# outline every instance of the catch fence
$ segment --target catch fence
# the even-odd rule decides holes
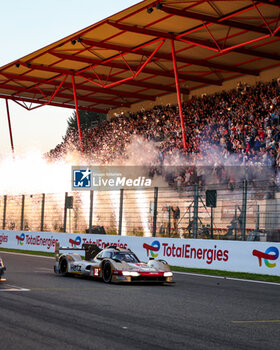
[[[124,235],[165,237],[231,239],[240,240],[280,241],[280,193],[278,188],[269,186],[264,182],[249,184],[245,181],[229,186],[225,184],[201,186],[195,185],[181,188],[176,186],[160,187],[144,190],[123,189],[112,191],[81,191],[51,194],[47,193],[39,194],[5,195],[0,196],[0,217],[2,217],[2,229],[12,230],[81,233],[102,233]]]

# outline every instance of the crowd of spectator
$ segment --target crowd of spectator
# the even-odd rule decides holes
[[[169,159],[175,156],[188,165],[216,166],[217,176],[224,176],[220,165],[256,166],[260,165],[269,167],[277,172],[280,167],[280,79],[266,83],[260,82],[253,86],[240,82],[235,89],[211,95],[204,95],[200,97],[193,97],[182,105],[185,125],[186,149],[183,144],[180,120],[178,109],[176,105],[156,106],[150,110],[145,110],[125,115],[120,115],[106,121],[101,125],[95,128],[83,130],[83,142],[85,153],[98,162],[105,165],[123,161],[128,157],[127,149],[133,137],[139,135],[145,140],[153,143],[158,152],[157,164],[146,164],[157,166],[162,165]],[[79,140],[77,131],[66,135],[64,142],[48,153],[52,157],[62,156],[71,147],[79,149]],[[192,167],[183,173],[175,175],[178,182],[193,182],[195,178],[201,180],[201,174]],[[228,181],[234,181],[229,177]],[[134,164],[137,165],[137,158]]]

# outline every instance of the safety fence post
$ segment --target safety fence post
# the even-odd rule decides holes
[[[168,209],[168,235],[170,238],[171,230],[171,207],[169,204]]]
[[[196,183],[194,186],[194,206],[193,223],[193,238],[197,238],[198,230],[198,201],[199,197],[198,192],[198,186]]]
[[[20,230],[23,230],[24,228],[24,211],[25,199],[25,195],[22,195],[22,199],[21,214],[21,223]]]
[[[256,214],[256,231],[260,230],[259,229],[260,223],[260,207],[257,203]]]
[[[242,212],[241,219],[242,217],[241,226],[241,237],[244,242],[246,238],[246,228],[247,204],[247,180],[244,180],[243,183],[243,190],[242,207]]]
[[[2,228],[4,231],[6,224],[6,217],[7,201],[7,195],[4,195],[4,201],[3,216],[3,223]]]
[[[41,212],[41,227],[40,229],[42,233],[44,230],[44,218],[45,202],[45,193],[43,193],[42,196]]]
[[[94,193],[93,190],[90,190],[90,204],[89,219],[89,233],[92,233],[92,224],[93,208],[93,197]]]
[[[237,216],[237,211],[238,207],[239,206],[235,205],[235,211],[234,224],[235,222],[234,229],[234,235],[236,241],[237,239],[237,219],[238,221]]]
[[[66,232],[67,216],[67,202],[68,192],[65,192],[65,196],[64,209],[64,226],[63,231]]]
[[[122,189],[120,189],[120,197],[119,214],[119,220],[118,235],[121,235],[122,233],[122,225],[123,209],[123,196],[124,190]]]
[[[213,226],[213,206],[211,206],[211,220],[210,227],[211,239],[214,239]]]
[[[157,214],[158,198],[158,187],[155,187],[154,190],[154,206],[153,210],[154,208],[153,215],[153,229],[152,236],[154,237],[156,236],[157,222]]]

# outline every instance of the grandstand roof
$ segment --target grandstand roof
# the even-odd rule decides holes
[[[179,0],[145,0],[127,9],[0,68],[0,98],[12,99],[27,109],[33,109],[46,104],[71,108],[75,108],[73,93],[73,80],[79,108],[105,113],[117,107],[128,107],[132,104],[145,100],[154,100],[158,96],[176,92],[176,87],[173,69],[172,42],[175,48],[179,82],[181,93],[187,94],[190,90],[209,85],[221,85],[224,81],[243,75],[258,75],[260,71],[280,65],[280,1],[267,1]]]

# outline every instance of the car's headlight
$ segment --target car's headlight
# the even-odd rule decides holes
[[[164,272],[164,277],[172,277],[173,275],[174,274],[170,271],[168,272]]]
[[[125,276],[130,276],[130,272],[128,271],[122,271],[122,275]]]
[[[141,275],[140,274],[139,272],[131,272],[131,276],[133,277],[137,277]]]
[[[123,276],[127,276],[136,277],[140,276],[140,273],[139,272],[131,271],[123,271],[122,274]]]

